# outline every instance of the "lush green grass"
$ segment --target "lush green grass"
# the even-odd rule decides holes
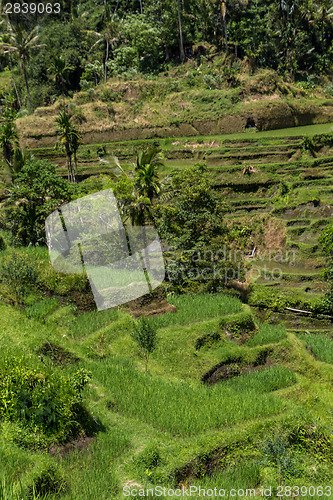
[[[42,298],[39,292],[25,300],[26,311],[0,305],[2,360],[11,355],[21,356],[27,365],[35,368],[42,367],[38,351],[42,344],[50,342],[74,354],[80,360],[74,365],[69,363],[59,369],[70,375],[79,365],[90,369],[93,374],[90,386],[85,390],[85,401],[93,417],[101,421],[104,427],[86,449],[56,459],[63,469],[70,490],[60,497],[66,500],[94,500],[98,498],[122,498],[122,486],[131,479],[150,487],[155,482],[171,486],[175,460],[181,467],[193,459],[205,461],[206,454],[220,445],[222,441],[235,443],[242,432],[247,433],[248,444],[241,449],[242,454],[233,454],[232,447],[226,449],[221,465],[221,472],[208,477],[202,468],[202,479],[188,479],[189,483],[203,487],[246,488],[278,483],[278,473],[252,460],[258,455],[253,430],[255,426],[268,436],[274,420],[296,409],[307,412],[308,417],[293,417],[297,426],[307,422],[310,429],[317,427],[320,420],[329,430],[331,405],[330,384],[333,369],[317,360],[333,363],[333,340],[319,335],[300,335],[301,339],[311,346],[316,359],[291,332],[286,339],[285,329],[276,325],[259,324],[259,333],[242,345],[221,339],[199,350],[194,349],[198,337],[221,332],[221,319],[243,312],[247,307],[232,297],[220,295],[170,296],[168,300],[178,311],[148,319],[158,329],[159,343],[149,362],[149,374],[143,374],[138,352],[129,334],[137,322],[122,310],[82,313],[72,306],[58,306],[62,296],[67,300],[75,286],[75,277],[51,274],[47,248],[29,248],[28,252],[39,264],[42,275],[59,299]],[[295,221],[304,227],[313,220],[321,221],[318,226],[311,228],[315,239],[326,219],[325,204],[331,205],[331,193],[327,191],[331,179],[327,177],[318,181],[304,180],[302,176],[314,168],[330,171],[331,163],[323,157],[310,158],[263,164],[260,158],[252,160],[258,172],[248,177],[243,175],[239,159],[250,152],[268,154],[270,147],[298,149],[297,140],[286,138],[328,132],[332,124],[273,131],[160,140],[169,158],[163,174],[175,167],[183,168],[198,160],[205,151],[218,159],[209,172],[221,184],[228,183],[227,188],[218,188],[219,202],[234,200],[247,206],[265,204],[268,210],[274,210],[274,200],[279,198],[281,179],[290,184],[289,202],[279,201],[281,221]],[[21,450],[8,438],[14,433],[9,424],[1,424],[0,463],[4,464],[5,482],[0,498],[18,500],[25,497],[12,491],[12,485],[19,479],[25,484],[45,453]],[[323,437],[309,451],[292,448],[299,464],[307,460],[308,471],[298,478],[282,477],[282,484],[310,484],[310,480],[325,483],[331,480],[331,453]],[[277,344],[268,360],[279,365],[237,377],[208,388],[199,382],[204,373],[223,361],[232,360],[244,365],[253,363],[263,346]],[[286,297],[262,286],[260,298],[278,309],[314,302],[321,294],[297,293],[296,283],[290,282],[290,296]],[[149,444],[158,438],[161,449],[163,476],[136,467],[135,459]],[[107,146],[108,154],[115,154],[117,149],[127,165],[138,150],[152,141],[116,142]],[[319,272],[317,253],[313,254],[314,242],[303,260],[311,273]],[[249,218],[257,216],[258,210],[240,216],[235,205],[232,213],[246,229]],[[95,146],[82,146],[82,159],[87,148],[93,148],[89,161],[95,156]],[[312,208],[312,197],[322,198],[318,208]],[[283,268],[284,278],[290,269],[273,261],[270,265]],[[303,262],[296,258],[293,279]],[[306,245],[300,242],[296,233],[294,237],[302,252]],[[219,142],[217,149],[208,145],[213,141]],[[259,184],[273,179],[276,185]],[[317,283],[303,283],[313,288]],[[299,202],[310,206],[297,207]],[[45,355],[44,362],[51,362]]]
[[[86,395],[93,415],[101,420],[105,428],[86,450],[67,455],[60,461],[69,489],[68,493],[54,497],[66,500],[105,498],[122,498],[121,486],[131,479],[151,487],[150,476],[131,465],[134,453],[133,440],[139,450],[162,432],[160,439],[161,444],[171,442],[175,454],[181,445],[185,453],[189,446],[193,446],[198,434],[208,435],[213,444],[214,431],[227,436],[235,425],[245,426],[262,418],[275,418],[294,405],[294,401],[287,401],[274,391],[292,386],[296,380],[294,373],[280,366],[238,377],[210,388],[192,380],[183,381],[155,374],[157,367],[163,365],[163,352],[171,349],[170,336],[174,333],[185,356],[193,350],[190,339],[211,330],[221,316],[221,303],[230,314],[229,296],[200,296],[201,308],[193,323],[181,325],[185,318],[181,315],[178,323],[170,323],[159,332],[163,339],[162,345],[153,357],[151,374],[146,375],[137,369],[131,361],[107,354],[105,359],[84,361],[84,342],[102,332],[113,331],[108,341],[111,345],[128,337],[129,316],[118,310],[80,314],[64,326],[61,321],[51,336],[54,342],[58,331],[58,342],[77,353],[86,367],[93,372],[92,386],[87,389]],[[30,352],[36,342],[40,342],[54,322],[51,314],[44,325],[34,319],[27,319],[26,314],[4,305],[1,309],[1,316],[8,336],[2,338],[8,343],[20,344],[26,350]],[[224,488],[254,485],[258,478],[257,465],[249,461],[245,467],[231,466],[219,475],[201,480],[192,480],[191,484],[209,487],[214,482]],[[10,463],[11,475],[7,475],[4,498],[16,500],[25,496],[11,496],[10,490],[13,479],[20,477],[25,485],[34,470],[32,464],[28,467],[30,471],[26,478],[23,457],[16,464],[11,444],[5,462]],[[190,315],[192,309],[199,309],[199,303],[182,297],[175,297],[179,310],[186,309]],[[167,467],[170,459],[163,456],[163,465],[165,472],[158,483],[171,486],[168,478],[172,471]],[[122,345],[122,356],[132,357],[132,350],[126,340]],[[228,346],[221,343],[214,354],[221,358]],[[72,332],[76,329],[75,342],[69,337],[62,338],[61,332]],[[261,325],[260,332],[267,339],[273,332]],[[235,311],[240,311],[241,304],[237,301],[232,303]],[[214,349],[209,349],[198,356],[210,356]],[[247,351],[249,347],[234,345],[235,349]],[[120,462],[126,464],[125,470],[131,470],[126,475]],[[23,336],[17,339],[17,331],[24,332]],[[194,451],[194,456],[201,452],[199,448]],[[211,306],[216,316],[211,317]],[[210,366],[217,362],[212,357]],[[180,355],[178,364],[182,363]]]
[[[119,316],[117,309],[107,309],[109,310],[98,311],[94,311],[80,314],[74,319],[71,325],[71,333],[75,338],[92,333],[104,327],[117,320]]]
[[[218,294],[215,295],[205,294],[203,295],[184,295],[169,297],[168,302],[178,308],[176,312],[162,315],[150,318],[150,321],[158,328],[168,327],[172,325],[183,325],[225,315],[239,313],[242,309],[242,305],[239,299],[230,296]]]
[[[263,323],[258,325],[259,327],[259,333],[254,336],[247,341],[247,345],[252,347],[253,346],[268,344],[275,343],[280,341],[286,337],[286,331],[284,327],[271,325],[269,324]]]
[[[134,369],[131,363],[114,358],[96,363],[93,369],[95,378],[112,393],[111,407],[127,415],[135,416],[155,427],[177,435],[192,435],[206,430],[234,424],[261,416],[266,416],[280,412],[286,406],[283,402],[267,392],[287,386],[295,382],[294,374],[288,370],[279,367],[237,378],[225,384],[217,384],[213,388],[181,382],[171,382],[159,377],[152,377]]]
[[[114,426],[93,443],[90,443],[87,449],[81,452],[76,452],[63,458],[62,464],[65,469],[73,471],[69,479],[70,492],[61,497],[64,500],[83,500],[92,499],[115,498],[119,485],[115,466],[117,458],[128,448],[130,443],[125,431]]]
[[[10,70],[8,70],[0,72],[0,92],[1,94],[5,94],[5,92],[9,90],[9,88],[11,81],[11,74]]]
[[[320,334],[316,334],[306,333],[308,334],[299,335],[299,338],[304,341],[305,341],[306,345],[311,346],[314,355],[316,359],[323,361],[327,363],[333,363],[333,341],[332,339]]]
[[[34,301],[31,305],[27,306],[25,310],[27,317],[39,320],[44,320],[46,316],[47,316],[56,310],[59,306],[59,300],[55,297],[51,298],[47,298],[39,301],[38,302]]]
[[[229,495],[229,491],[234,489],[239,490],[243,489],[245,491],[251,489],[257,489],[260,483],[260,468],[259,464],[249,460],[249,463],[242,461],[243,462],[233,465],[232,465],[210,477],[207,476],[200,480],[194,480],[192,484],[193,487],[201,488],[207,490],[217,488],[217,491],[221,490],[225,490],[225,496]],[[190,497],[197,499],[202,497],[202,495],[196,495],[196,490],[192,489],[194,494]],[[242,498],[238,494],[235,498]]]

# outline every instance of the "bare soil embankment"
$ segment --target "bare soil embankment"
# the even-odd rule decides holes
[[[169,96],[166,100],[159,103],[159,108],[155,109],[146,102],[142,111],[133,111],[133,103],[127,101],[113,104],[113,112],[108,114],[107,109],[108,105],[99,101],[82,105],[69,104],[69,108],[73,113],[73,118],[82,134],[82,140],[84,144],[173,137],[228,134],[244,132],[248,126],[255,127],[259,130],[270,130],[315,124],[325,123],[333,121],[333,100],[316,99],[315,104],[303,98],[286,101],[282,97],[268,96],[261,96],[261,99],[237,103],[233,110],[223,108],[215,110],[211,119],[207,117],[209,111],[201,102],[200,109],[196,109],[194,102],[188,101],[192,111],[185,112],[183,106],[172,105]],[[60,109],[58,103],[50,107],[37,109],[34,115],[24,117],[16,120],[22,147],[45,147],[54,145],[57,139],[55,120]]]

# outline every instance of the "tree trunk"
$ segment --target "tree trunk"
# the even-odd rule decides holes
[[[75,171],[73,166],[72,157],[71,155],[70,157],[70,166],[71,172],[72,182],[75,183],[76,183]]]
[[[34,110],[32,104],[31,99],[28,82],[26,71],[25,60],[25,59],[23,56],[22,63],[24,76],[26,87],[27,92],[30,106],[31,111],[33,114]]]
[[[222,1],[221,6],[222,22],[223,26],[224,36],[225,49],[227,56],[229,51],[228,46],[228,40],[227,23],[226,19],[227,13],[227,1],[225,0],[226,1]]]
[[[109,56],[109,40],[107,40],[106,43],[106,50],[105,67],[105,83],[107,80],[107,64]]]
[[[77,155],[75,150],[74,155],[74,160],[75,170],[76,176],[78,176],[78,172],[77,161]]]
[[[11,63],[11,59],[9,59],[9,65],[11,73],[13,83],[15,91],[19,105],[20,109],[22,109],[22,107],[20,99],[17,88],[13,73],[12,65]]]
[[[224,1],[223,0],[221,5],[222,15],[222,20],[224,32],[225,43],[226,51],[227,56],[228,54],[228,40],[227,33],[226,14],[226,2]]]
[[[178,18],[179,36],[180,57],[180,58],[183,63],[185,59],[184,45],[183,42],[182,26],[181,19],[180,7],[179,0],[177,0]]]
[[[66,147],[65,145],[68,162],[68,178],[69,182],[71,182],[76,183],[75,172],[73,167],[72,156],[69,143],[66,143]]]

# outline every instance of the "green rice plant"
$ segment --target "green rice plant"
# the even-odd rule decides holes
[[[282,366],[278,366],[264,370],[260,370],[246,376],[234,378],[226,382],[226,386],[236,389],[238,393],[250,391],[254,391],[258,394],[277,390],[279,389],[296,383],[296,376],[294,372]]]
[[[161,430],[165,430],[177,435],[190,435],[227,425],[231,425],[262,416],[266,416],[279,413],[286,407],[286,402],[267,392],[287,386],[295,382],[295,375],[287,369],[276,367],[260,372],[238,377],[224,384],[217,384],[212,387],[196,384],[189,384],[183,381],[169,381],[159,377],[148,377],[143,373],[135,370],[130,362],[117,358],[109,359],[96,363],[93,370],[95,379],[111,391],[112,399],[111,406],[118,408],[120,412],[128,416],[132,416],[150,424]]]
[[[58,308],[59,304],[59,300],[55,297],[51,298],[47,298],[40,301],[34,303],[27,307],[25,311],[28,318],[39,320],[43,320],[46,316],[54,311]]]
[[[229,314],[234,314],[240,312],[242,308],[242,304],[240,300],[234,297],[218,294],[202,294],[198,295],[184,295],[169,297],[168,302],[178,308],[176,312],[153,317],[148,320],[158,328],[167,327],[173,325],[184,325],[198,321],[203,321],[210,318],[218,317]]]
[[[259,333],[258,333],[247,341],[246,344],[251,347],[259,345],[263,345],[268,344],[275,343],[279,342],[285,338],[286,338],[286,332],[285,328],[281,326],[277,326],[264,323],[259,325]]]
[[[313,354],[318,360],[323,361],[329,363],[333,363],[333,340],[325,336],[319,334],[315,334],[307,333],[308,334],[299,335],[299,338],[305,342],[307,346],[311,346]]]
[[[207,490],[217,488],[218,492],[220,490],[230,491],[232,489],[238,490],[243,489],[244,491],[257,488],[260,483],[260,468],[258,464],[253,461],[248,462],[242,461],[242,462],[227,468],[214,474],[210,477],[206,476],[199,480],[194,480],[191,485]],[[194,496],[193,498],[200,498],[198,495],[198,497]]]
[[[77,316],[75,320],[71,325],[71,332],[74,338],[89,334],[94,332],[106,326],[115,321],[119,318],[119,313],[117,309],[109,309],[102,311],[94,311],[81,314]]]
[[[63,458],[63,464],[67,470],[71,471],[69,479],[69,491],[60,497],[64,500],[86,500],[91,499],[114,498],[119,487],[115,469],[116,460],[123,452],[129,448],[130,443],[127,432],[123,431],[113,425],[110,430],[100,434],[96,441],[90,443],[84,451],[77,451]]]
[[[26,497],[30,499],[37,498],[47,498],[51,495],[55,495],[58,497],[68,489],[68,485],[61,467],[52,459],[48,456],[43,456],[39,462],[35,466],[32,470],[28,472],[27,477],[24,478],[26,483],[24,489],[26,493]]]
[[[6,476],[2,476],[0,482],[0,500],[19,500],[19,495],[15,495],[14,488],[12,483],[8,483]]]
[[[16,485],[15,486],[13,482],[9,481],[4,474],[0,479],[0,500],[46,500],[50,497],[48,494],[42,495],[36,493],[34,485],[29,493],[24,492],[23,488],[21,484]]]

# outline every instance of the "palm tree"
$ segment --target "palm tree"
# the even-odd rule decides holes
[[[59,116],[56,120],[57,126],[57,133],[60,137],[58,144],[63,146],[66,152],[67,159],[68,175],[68,181],[76,183],[75,170],[73,164],[73,157],[74,155],[75,166],[77,162],[76,157],[77,150],[80,144],[81,135],[79,131],[75,128],[71,121],[71,115],[64,110],[59,112]]]
[[[134,172],[132,177],[123,169],[117,157],[112,157],[111,175],[117,182],[123,177],[132,182],[132,187],[131,192],[126,194],[120,202],[124,222],[130,220],[132,226],[139,225],[144,225],[148,220],[154,224],[154,220],[152,210],[152,204],[153,198],[160,195],[169,178],[160,182],[158,176],[158,168],[164,166],[161,153],[159,148],[154,146],[145,151],[138,153],[134,167]]]
[[[126,194],[118,203],[126,231],[126,222],[129,220],[132,226],[141,226],[143,231],[143,239],[146,259],[141,255],[142,266],[146,275],[149,290],[152,292],[152,289],[148,273],[149,269],[149,256],[147,246],[146,224],[149,223],[155,226],[154,214],[152,208],[152,201],[154,197],[160,195],[164,185],[168,182],[169,178],[161,184],[158,178],[158,168],[164,165],[159,147],[152,147],[147,150],[138,154],[134,166],[134,180],[132,192]],[[119,180],[122,176],[131,179],[121,166],[118,158],[114,157],[113,162],[115,168],[112,169],[112,176]]]
[[[222,22],[224,34],[224,38],[226,50],[226,54],[228,54],[228,50],[229,50],[228,46],[228,42],[227,21],[227,12],[228,0],[222,0],[221,3],[221,12]],[[235,0],[234,3],[235,4],[239,7],[246,7],[248,3],[248,0]]]
[[[105,83],[107,80],[107,63],[109,59],[110,49],[113,49],[116,45],[117,40],[118,42],[118,31],[119,29],[117,21],[114,19],[114,15],[111,16],[111,13],[109,8],[106,4],[104,16],[106,23],[104,30],[100,33],[96,32],[89,32],[95,35],[99,38],[97,42],[91,47],[93,48],[100,43],[105,44],[105,49],[104,72],[104,77]]]
[[[161,191],[161,186],[158,175],[158,169],[164,165],[159,147],[151,147],[147,151],[138,153],[135,168],[135,185],[140,196],[145,196],[149,199],[151,204],[154,197],[159,195]]]
[[[30,160],[34,159],[34,155],[26,150],[27,149],[23,148],[16,147],[14,151],[13,160],[13,170],[14,174],[18,174],[22,169],[28,160]]]
[[[15,54],[20,59],[20,69],[23,71],[31,112],[34,112],[29,89],[26,65],[30,58],[30,51],[44,46],[44,44],[37,44],[39,36],[38,33],[38,26],[35,27],[30,33],[24,30],[20,24],[14,25],[7,21],[7,28],[8,34],[6,37],[2,37],[2,41],[0,43],[0,49],[2,49],[5,54]],[[6,39],[10,41],[3,41]]]
[[[62,96],[65,92],[66,88],[66,84],[68,81],[68,72],[73,69],[71,66],[67,66],[65,61],[62,55],[58,56],[54,56],[49,69],[50,74],[52,79],[55,83],[60,89]]]
[[[225,41],[226,53],[228,56],[228,42],[227,29],[226,18],[227,6],[226,1],[222,0],[221,5],[221,10],[222,20],[224,32]]]
[[[327,27],[329,30],[332,23],[333,15],[333,0],[316,0],[311,6],[310,11],[307,16],[311,18],[309,21],[311,23],[315,23],[319,28],[321,46],[322,60],[322,69],[325,70],[327,61],[327,57],[329,50],[328,42],[330,41],[330,37],[324,34]]]
[[[16,127],[14,122],[10,120],[5,122],[2,127],[0,135],[0,146],[2,150],[4,157],[11,171],[12,179],[13,177],[13,170],[14,166],[13,162],[14,152],[14,148],[18,143],[18,136]]]
[[[185,58],[184,45],[183,40],[182,25],[180,8],[180,4],[179,0],[177,0],[178,23],[179,41],[180,55],[181,62],[184,62]]]

